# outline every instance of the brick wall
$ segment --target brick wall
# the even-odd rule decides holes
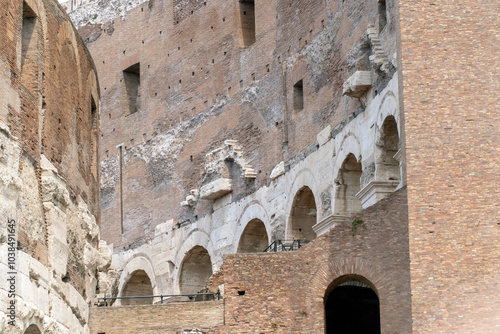
[[[498,333],[500,324],[500,258],[499,189],[500,179],[498,169],[500,158],[498,152],[500,115],[498,111],[500,56],[499,46],[498,5],[495,1],[404,1],[400,3],[402,75],[406,137],[406,147],[413,324],[414,331],[420,333]]]
[[[406,190],[402,189],[354,217],[363,220],[366,230],[360,226],[352,235],[352,218],[295,252],[229,255],[225,257],[223,268],[225,281],[225,318],[227,331],[231,333],[246,333],[258,328],[260,333],[276,332],[283,333],[324,333],[324,299],[326,290],[334,280],[346,275],[357,275],[365,278],[373,285],[380,299],[381,322],[382,333],[411,333],[410,283],[408,247]]]
[[[224,301],[197,302],[183,302],[166,305],[154,305],[107,307],[91,308],[90,334],[95,334],[100,333],[111,334],[134,333],[156,333],[173,334],[182,332],[184,330],[189,331],[195,329],[199,329],[206,333],[213,333],[224,322]]]

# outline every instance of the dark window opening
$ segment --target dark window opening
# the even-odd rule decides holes
[[[97,180],[97,171],[98,149],[97,139],[98,137],[98,124],[97,116],[98,118],[97,105],[95,99],[91,96],[91,113],[90,117],[91,139],[91,162],[90,164],[91,168],[91,172],[95,180]]]
[[[293,102],[294,110],[302,110],[304,106],[304,101],[303,84],[303,80],[299,80],[294,86],[293,91]]]
[[[129,114],[132,114],[136,112],[140,111],[141,107],[140,80],[140,63],[136,63],[123,71],[126,92],[128,104]]]
[[[34,32],[36,24],[37,17],[35,13],[29,6],[25,1],[23,4],[23,14],[22,37],[22,45],[21,62],[21,66],[24,64],[32,43],[32,39]]]
[[[238,291],[238,295],[242,296],[245,295],[245,291]]]
[[[326,333],[345,334],[380,334],[380,317],[379,300],[377,295],[369,286],[357,281],[349,281],[339,285],[330,292],[326,298],[325,307]]]
[[[379,26],[379,32],[383,30],[383,29],[386,25],[387,21],[387,15],[386,4],[385,0],[379,0],[378,5]]]
[[[256,39],[255,30],[255,7],[254,0],[239,0],[240,12],[240,19],[242,42],[244,47],[250,46],[254,43]]]

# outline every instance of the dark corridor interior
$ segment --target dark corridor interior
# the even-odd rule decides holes
[[[325,305],[326,331],[327,334],[380,334],[380,320],[379,301],[377,295],[371,288],[364,286],[350,285],[349,282],[337,287],[328,295]]]

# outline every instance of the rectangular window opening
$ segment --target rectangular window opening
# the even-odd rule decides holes
[[[36,25],[37,17],[35,13],[29,5],[25,2],[23,2],[23,12],[22,35],[21,62],[21,70],[25,63],[27,58],[29,58],[31,52],[32,53],[34,48],[36,48],[36,44],[33,38],[34,33]]]
[[[97,109],[97,105],[93,96],[91,98],[91,113],[90,117],[91,117],[90,121],[91,135],[91,162],[90,166],[92,175],[93,175],[95,180],[97,180],[97,171],[98,149],[98,124],[97,116],[98,114]]]
[[[386,26],[387,20],[387,13],[386,4],[385,0],[379,0],[378,4],[378,8],[379,26],[379,32],[381,32],[384,28]]]
[[[137,112],[141,109],[140,86],[140,63],[136,63],[125,70],[123,72],[129,112],[128,114],[132,114]]]
[[[254,0],[239,0],[240,12],[240,17],[241,35],[242,39],[243,47],[247,47],[255,43],[256,38],[255,31],[255,5]]]
[[[293,102],[294,110],[302,110],[304,106],[303,82],[303,81],[304,80],[300,80],[294,85],[293,90]]]

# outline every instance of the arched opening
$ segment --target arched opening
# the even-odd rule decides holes
[[[246,253],[263,252],[269,244],[267,233],[264,223],[258,219],[253,219],[248,223],[243,232],[240,239],[238,246],[237,253]]]
[[[24,333],[25,334],[41,334],[41,332],[37,325],[33,324],[29,326]]]
[[[381,181],[396,181],[401,179],[399,161],[394,157],[399,150],[400,146],[397,124],[394,116],[389,116],[385,119],[380,131],[380,139],[378,143],[380,147],[377,168],[377,178]]]
[[[145,271],[141,270],[137,270],[132,273],[130,278],[125,285],[122,291],[121,297],[142,296],[153,296],[153,289],[150,278]],[[136,298],[132,299],[121,299],[121,305],[148,305],[153,304],[153,298]]]
[[[188,252],[183,261],[182,266],[179,283],[180,291],[182,294],[197,293],[203,291],[205,288],[208,280],[212,274],[212,265],[209,253],[203,246],[195,246]]]
[[[325,295],[325,316],[326,334],[380,334],[380,314],[379,299],[376,292],[370,287],[370,283],[363,279],[359,280],[354,277],[348,277],[336,281],[330,286]]]
[[[362,174],[362,168],[361,164],[351,152],[345,159],[339,171],[336,181],[335,208],[335,215],[348,215],[359,211],[362,209],[360,200],[355,196],[360,190],[360,181]]]
[[[311,241],[317,237],[312,227],[316,224],[317,216],[317,210],[314,195],[310,188],[306,187],[302,187],[297,193],[294,199],[290,219],[291,222],[288,235],[288,239],[304,241]]]

